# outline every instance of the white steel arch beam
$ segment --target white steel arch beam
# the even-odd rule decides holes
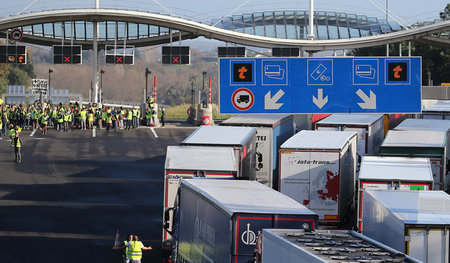
[[[157,14],[136,11],[105,9],[73,9],[71,10],[59,10],[45,11],[9,17],[0,19],[0,31],[12,28],[29,25],[53,22],[70,21],[116,21],[129,22],[154,25],[179,30],[208,38],[237,43],[245,45],[270,48],[275,46],[300,47],[304,50],[317,51],[339,49],[347,49],[381,45],[403,41],[416,40],[433,34],[434,33],[450,30],[450,20],[408,30],[404,30],[386,34],[348,39],[318,40],[308,40],[282,39],[246,34],[218,28],[208,25],[180,18]]]

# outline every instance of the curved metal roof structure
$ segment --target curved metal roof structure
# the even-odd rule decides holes
[[[14,28],[22,28],[24,33],[24,42],[46,45],[60,45],[62,40],[76,44],[82,45],[86,48],[92,47],[93,31],[93,20],[99,23],[99,46],[113,44],[116,38],[120,41],[126,40],[127,45],[144,46],[166,43],[172,40],[195,38],[199,36],[245,45],[262,47],[287,46],[301,47],[305,50],[313,51],[354,48],[372,46],[409,40],[416,40],[426,37],[436,41],[436,37],[431,37],[436,33],[450,31],[450,20],[408,29],[404,29],[395,23],[386,23],[382,20],[361,16],[342,13],[332,13],[316,12],[316,33],[317,39],[311,40],[305,39],[307,33],[307,14],[303,11],[265,12],[227,18],[215,26],[200,23],[172,16],[135,11],[107,9],[74,9],[70,10],[55,10],[38,12],[9,17],[0,19],[0,31],[5,35],[6,30]]]
[[[213,20],[212,22],[216,27],[243,33],[269,37],[293,39],[308,39],[309,29],[309,11],[271,11],[269,12],[257,12],[227,17],[222,20]],[[403,30],[404,28],[396,22],[387,22],[383,19],[379,19],[375,17],[368,17],[364,15],[349,14],[340,12],[330,12],[316,11],[314,15],[314,34],[316,39],[321,40],[355,38],[376,35]]]

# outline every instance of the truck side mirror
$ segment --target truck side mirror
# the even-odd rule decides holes
[[[165,209],[164,214],[165,222],[163,223],[167,223],[170,219],[170,211],[172,211],[175,209],[172,207],[168,207],[166,208]]]
[[[169,231],[170,223],[169,223],[171,220],[170,215],[170,211],[174,211],[174,207],[167,207],[169,208],[165,208],[164,213],[164,218],[163,227],[168,233],[172,235],[172,231],[170,229]]]

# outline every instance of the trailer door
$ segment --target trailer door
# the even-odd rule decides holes
[[[430,263],[435,262],[449,262],[449,230],[437,228],[433,229],[411,228],[407,230],[408,235],[406,238],[406,251],[408,255],[421,261]]]
[[[357,132],[358,139],[357,142],[357,153],[359,156],[363,156],[367,154],[368,150],[368,132],[366,128],[360,127],[351,127],[349,128],[345,128],[344,131],[353,131]]]

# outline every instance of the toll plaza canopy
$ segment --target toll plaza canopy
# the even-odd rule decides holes
[[[183,39],[192,39],[201,36],[238,44],[260,47],[300,47],[306,50],[322,50],[345,49],[380,45],[408,40],[431,43],[440,46],[449,47],[450,20],[417,23],[412,26],[402,26],[395,22],[362,15],[333,12],[326,12],[316,11],[314,19],[314,40],[308,39],[309,15],[308,11],[276,11],[258,12],[232,16],[219,20],[213,20],[209,25],[173,16],[146,12],[111,9],[67,9],[36,12],[0,18],[0,37],[6,37],[8,31],[19,27],[23,32],[23,42],[45,45],[60,45],[63,41],[67,44],[81,45],[85,48],[92,48],[94,32],[94,23],[99,23],[98,46],[112,45],[119,41],[131,46],[148,46],[162,44]]]

